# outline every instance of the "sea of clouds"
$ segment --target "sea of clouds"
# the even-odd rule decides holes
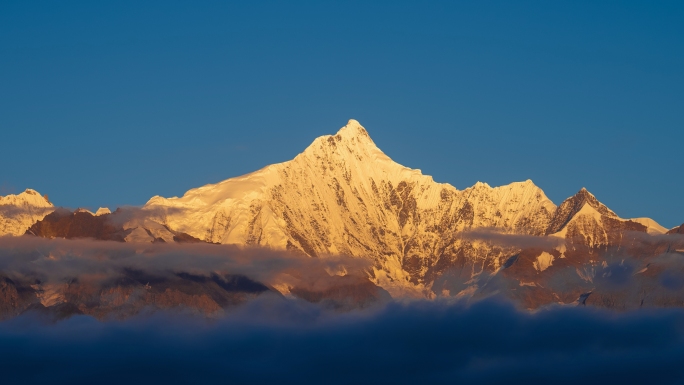
[[[507,384],[682,383],[684,377],[684,312],[679,308],[618,313],[584,307],[551,307],[533,312],[521,311],[510,304],[494,299],[468,304],[443,300],[394,302],[376,308],[340,313],[306,302],[265,296],[248,303],[218,319],[199,318],[180,312],[157,312],[121,321],[100,321],[80,315],[50,325],[29,314],[0,323],[0,371],[4,383],[124,384],[128,383],[181,384],[412,384],[451,383],[476,384]]]
[[[98,319],[80,315],[57,321],[32,311],[0,323],[0,382],[4,384],[314,384],[531,384],[684,383],[684,309],[675,308],[653,308],[630,311],[614,311],[574,305],[552,305],[528,312],[496,295],[480,301],[462,301],[447,297],[434,300],[397,299],[364,309],[343,311],[297,299],[266,294],[213,318],[181,310],[144,312],[128,319]],[[58,281],[83,273],[108,277],[130,267],[159,274],[229,272],[267,281],[287,271],[334,271],[344,265],[346,269],[360,271],[368,267],[364,261],[344,259],[313,259],[288,253],[217,245],[140,245],[84,240],[74,241],[28,237],[0,237],[0,272],[20,277],[36,276],[45,281]],[[547,241],[508,237],[504,240],[513,244]]]

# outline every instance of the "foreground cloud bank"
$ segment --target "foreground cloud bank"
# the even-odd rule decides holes
[[[363,308],[377,302],[389,300],[391,296],[370,281],[365,272],[368,266],[367,261],[340,256],[319,259],[282,251],[221,245],[199,244],[134,244],[86,240],[45,239],[26,236],[0,238],[0,319],[9,318],[28,312],[40,312],[57,319],[80,314],[93,316],[100,319],[129,317],[142,312],[173,309],[185,309],[207,316],[216,317],[236,306],[263,295],[297,297],[341,309]]]
[[[207,244],[133,244],[99,241],[20,237],[0,238],[1,301],[6,320],[0,323],[0,370],[4,383],[167,383],[389,384],[406,383],[558,383],[681,383],[684,379],[684,309],[657,307],[681,305],[684,267],[680,253],[663,253],[651,258],[635,258],[617,250],[603,253],[605,264],[594,265],[578,288],[595,293],[582,302],[622,310],[617,312],[569,301],[567,305],[548,305],[525,311],[527,287],[519,285],[521,267],[534,264],[539,248],[556,247],[552,239],[481,231],[463,234],[469,238],[527,250],[513,256],[494,274],[482,274],[473,281],[470,266],[452,269],[438,283],[455,290],[464,285],[479,285],[472,295],[437,295],[433,301],[392,298],[368,279],[368,264],[363,259],[338,257],[316,258],[271,250]],[[548,290],[579,285],[577,267],[555,260],[556,273],[536,283]],[[657,243],[660,238],[645,235],[634,242]],[[635,304],[642,309],[635,311],[625,304]]]
[[[144,312],[182,308],[212,317],[217,317],[237,306],[266,294],[301,299],[342,310],[364,308],[388,302],[392,298],[373,269],[373,261],[365,258],[326,255],[313,258],[299,253],[262,248],[200,243],[127,243],[81,239],[69,240],[23,236],[0,238],[0,319],[10,318],[28,311],[42,311],[57,319],[82,314],[102,319],[128,317]],[[446,297],[476,301],[497,295],[507,298],[521,308],[535,309],[553,304],[583,304],[623,310],[684,305],[684,257],[671,246],[682,243],[682,235],[651,235],[639,233],[624,233],[630,244],[629,248],[614,247],[601,250],[563,249],[557,238],[526,235],[505,234],[483,229],[461,233],[463,238],[498,250],[505,256],[499,268],[488,270],[470,262],[452,266],[437,277],[428,291],[393,294],[395,299]]]
[[[287,301],[272,297],[262,297],[239,307],[222,318],[211,321],[194,317],[157,313],[148,317],[137,317],[122,321],[101,322],[85,316],[76,316],[48,327],[28,314],[0,324],[0,366],[4,383],[207,383],[349,384],[354,383],[392,384],[403,383],[548,383],[562,384],[593,383],[681,383],[684,379],[684,369],[680,364],[684,358],[684,311],[676,309],[616,313],[584,307],[555,307],[533,312],[521,312],[506,303],[488,300],[469,305],[439,300],[388,304],[382,307],[343,313],[327,310],[322,306],[297,300]]]
[[[472,265],[456,266],[441,276],[432,301],[394,297],[372,282],[367,259],[326,256],[315,258],[295,253],[261,248],[206,244],[124,243],[106,241],[49,239],[29,236],[0,238],[0,309],[6,321],[0,322],[0,370],[4,383],[205,383],[296,384],[499,383],[681,383],[684,379],[684,310],[680,308],[684,294],[684,266],[680,253],[667,251],[678,236],[632,235],[632,248],[654,250],[651,256],[633,255],[621,249],[606,249],[600,254],[586,253],[586,261],[551,253],[559,246],[554,238],[505,234],[487,230],[464,232],[463,237],[504,248],[523,249],[507,258],[497,270],[472,276]],[[542,295],[558,292],[570,298],[565,305],[554,305]],[[529,311],[530,298],[547,304]],[[545,266],[539,256],[546,253],[555,257]],[[467,287],[476,287],[472,292],[461,294]]]

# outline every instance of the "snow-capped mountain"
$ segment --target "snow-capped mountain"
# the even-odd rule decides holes
[[[486,259],[482,264],[497,267],[503,254],[499,252],[492,254],[491,248],[461,239],[461,231],[474,228],[491,227],[510,233],[540,235],[545,233],[556,207],[536,185],[529,181],[493,188],[481,182],[461,192],[449,184],[438,183],[418,170],[410,169],[394,162],[376,146],[364,128],[356,120],[351,120],[337,134],[319,137],[303,152],[290,161],[265,167],[257,172],[191,190],[179,198],[154,197],[144,206],[160,223],[210,242],[264,246],[279,249],[297,250],[313,257],[329,254],[345,254],[373,259],[375,263],[374,277],[384,288],[400,290],[409,286],[421,287],[428,277],[448,268],[462,259]]]
[[[0,196],[0,236],[5,235],[23,235],[28,228],[37,221],[42,219],[54,210],[53,204],[48,200],[47,196],[41,196],[36,190],[28,189],[17,195]]]
[[[683,226],[668,231],[650,218],[622,219],[584,188],[556,207],[531,180],[495,187],[479,182],[463,191],[393,161],[374,144],[367,131],[354,119],[334,135],[321,136],[291,161],[275,164],[246,175],[190,190],[181,197],[152,197],[142,209],[118,209],[112,213],[101,207],[95,214],[85,209],[56,211],[50,202],[32,189],[16,196],[0,197],[1,234],[30,234],[50,238],[83,238],[140,243],[204,242],[265,247],[321,258],[342,254],[371,261],[368,278],[394,296],[459,296],[474,297],[504,293],[530,309],[552,302],[571,303],[582,297],[582,303],[629,306],[641,303],[666,304],[679,297],[658,286],[659,272],[666,271],[668,260],[659,257],[684,251]],[[636,267],[634,291],[623,293],[600,280]],[[288,296],[298,289],[276,282],[270,283]]]
[[[619,244],[623,238],[622,234],[627,231],[662,234],[661,226],[651,219],[647,218],[640,218],[636,220],[623,219],[597,200],[594,196],[583,187],[578,193],[564,201],[557,209],[546,232],[547,235],[565,238],[570,242],[576,244],[581,244],[591,247],[609,246]]]
[[[304,253],[312,257],[340,254],[372,259],[374,266],[370,274],[373,281],[395,295],[417,294],[430,296],[442,289],[436,283],[444,274],[459,271],[459,278],[450,277],[463,285],[450,285],[456,292],[471,293],[478,289],[477,277],[495,274],[522,249],[511,246],[504,247],[488,241],[467,236],[467,230],[486,228],[509,234],[548,236],[564,239],[559,247],[542,254],[528,267],[538,272],[546,270],[556,258],[565,258],[566,254],[584,261],[583,253],[634,243],[632,233],[664,234],[664,228],[649,218],[623,219],[605,206],[584,188],[557,207],[529,180],[495,188],[480,182],[462,191],[394,162],[377,147],[365,129],[356,120],[350,120],[337,134],[320,137],[291,161],[269,166],[250,174],[190,190],[180,198],[152,197],[144,208],[152,218],[173,230],[184,232],[208,242],[244,245],[255,245]]]

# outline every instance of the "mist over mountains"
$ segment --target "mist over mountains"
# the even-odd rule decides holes
[[[512,383],[605,384],[606,378],[624,383],[681,383],[684,377],[679,363],[684,356],[684,225],[668,230],[649,218],[623,219],[584,188],[556,206],[531,180],[494,188],[482,182],[462,191],[394,162],[381,151],[359,123],[352,120],[334,135],[321,136],[291,161],[269,166],[250,174],[190,190],[181,197],[152,197],[145,206],[72,210],[54,205],[49,197],[33,190],[0,198],[0,370],[6,383],[251,383],[466,383],[473,384]]]
[[[462,191],[390,160],[373,142],[367,130],[353,119],[335,134],[320,137],[291,161],[275,164],[243,176],[189,190],[181,197],[152,197],[144,207],[72,211],[55,207],[48,198],[33,190],[0,198],[0,251],[3,296],[0,306],[4,318],[39,309],[60,317],[83,313],[99,317],[135,315],[145,309],[187,307],[203,314],[217,314],[265,294],[301,299],[339,309],[364,308],[396,299],[452,298],[472,301],[500,295],[529,310],[554,304],[580,304],[622,309],[684,305],[684,266],[680,260],[684,251],[682,227],[667,230],[650,218],[623,219],[583,188],[557,206],[530,180],[493,188],[482,182]],[[245,261],[286,266],[267,276],[235,268]],[[221,263],[197,270],[208,258]],[[48,270],[69,272],[60,275],[48,274]],[[184,255],[180,265],[172,256]]]

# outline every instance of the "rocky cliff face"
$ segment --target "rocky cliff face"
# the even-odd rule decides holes
[[[26,230],[26,235],[32,235],[47,238],[80,239],[90,239],[123,242],[153,243],[160,242],[195,243],[203,241],[184,233],[171,230],[156,222],[144,219],[129,218],[126,212],[119,210],[114,213],[104,213],[94,214],[86,210],[79,209],[73,212],[60,207],[35,223]]]
[[[684,234],[684,224],[681,225],[672,229],[667,232],[667,234]]]
[[[648,233],[649,228],[644,224],[634,221],[621,218],[601,203],[583,187],[578,193],[564,201],[557,209],[546,232],[549,235],[566,239],[568,243],[586,246],[594,248],[617,246],[625,241],[625,234],[631,232]]]
[[[558,208],[554,214],[549,226],[546,231],[546,234],[551,234],[559,232],[564,228],[586,207],[588,213],[592,213],[596,212],[600,217],[611,218],[618,218],[618,216],[599,201],[583,187],[578,193],[564,201]]]

